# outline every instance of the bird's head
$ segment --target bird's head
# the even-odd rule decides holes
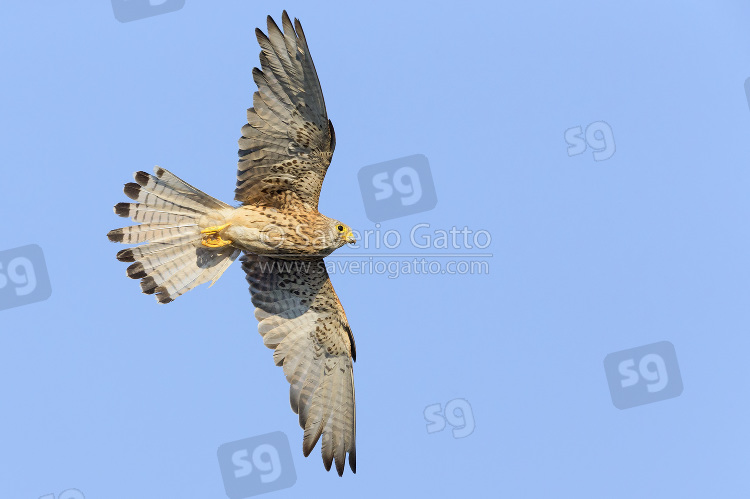
[[[346,244],[352,244],[356,243],[356,239],[354,237],[352,229],[347,225],[341,222],[336,220],[332,220],[332,233],[334,234],[337,245],[338,248]]]

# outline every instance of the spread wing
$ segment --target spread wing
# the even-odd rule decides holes
[[[262,70],[253,68],[253,78],[259,89],[253,95],[253,107],[247,110],[248,123],[243,126],[239,146],[238,178],[234,199],[245,204],[254,204],[282,209],[301,203],[308,209],[317,209],[321,186],[335,147],[335,135],[333,126],[327,116],[323,94],[301,25],[296,18],[293,26],[285,10],[282,17],[283,33],[269,15],[267,20],[268,36],[256,28],[256,36],[261,48],[260,59]]]
[[[354,340],[343,309],[330,281],[322,260],[307,261],[285,260],[246,254],[242,259],[259,323],[259,331],[267,347],[274,349],[274,363],[283,367],[284,373],[290,384],[290,403],[304,431],[303,453],[307,457],[322,436],[321,450],[325,467],[329,471],[334,458],[339,476],[343,474],[347,451],[351,470],[356,473],[355,422],[355,403],[352,364],[356,357]]]

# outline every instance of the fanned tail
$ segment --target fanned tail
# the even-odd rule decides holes
[[[206,214],[221,210],[232,210],[230,206],[206,194],[180,179],[166,169],[156,167],[153,175],[141,171],[134,174],[136,183],[125,184],[124,193],[136,203],[119,203],[114,208],[115,213],[123,217],[127,217],[141,224],[109,231],[108,237],[111,241],[132,244],[147,243],[140,246],[125,249],[117,252],[117,259],[124,262],[134,262],[127,268],[127,275],[134,279],[141,279],[141,290],[147,294],[154,294],[159,303],[167,303],[197,286],[208,281],[215,282],[242,251],[231,246],[212,248],[202,246],[199,220]]]

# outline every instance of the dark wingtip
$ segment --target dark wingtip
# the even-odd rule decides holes
[[[135,261],[133,253],[131,248],[126,248],[128,249],[121,250],[117,253],[116,257],[119,261],[126,262],[133,262]]]
[[[130,182],[124,185],[124,191],[125,195],[129,197],[130,199],[137,200],[141,191],[141,187],[139,184]]]
[[[110,241],[115,242],[122,242],[124,238],[124,234],[122,233],[121,229],[114,229],[110,231],[109,231],[107,235]]]
[[[130,203],[118,203],[118,204],[114,206],[114,212],[119,216],[124,217],[128,217],[128,216],[130,212]]]
[[[356,455],[354,452],[350,452],[349,455],[349,463],[351,470],[355,475],[356,473]]]
[[[298,18],[295,17],[294,21],[294,25],[297,36],[305,42],[305,44],[306,44],[304,32],[302,28],[301,24]],[[304,55],[309,56],[309,53]]]
[[[160,167],[156,167],[155,170],[155,176],[156,174],[157,178],[161,178],[165,172],[165,170],[164,169]]]
[[[127,268],[127,274],[129,278],[135,279],[139,279],[143,278],[147,276],[143,264],[140,262],[135,262]]]
[[[140,186],[144,186],[148,184],[150,177],[150,176],[147,172],[141,171],[139,171],[134,174],[134,177],[136,181]]]
[[[278,27],[277,23],[275,21],[270,14],[267,17],[267,27],[270,33],[272,26],[278,31],[278,32],[283,33]]]

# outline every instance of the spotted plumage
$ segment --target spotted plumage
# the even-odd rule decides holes
[[[343,474],[347,453],[351,471],[356,472],[356,428],[352,363],[357,358],[352,331],[325,269],[323,258],[346,243],[355,242],[349,226],[318,213],[318,202],[322,184],[335,147],[335,131],[327,116],[323,95],[302,27],[283,12],[281,30],[269,15],[266,34],[256,28],[261,67],[252,69],[253,78],[258,87],[239,141],[239,159],[235,200],[243,204],[235,208],[200,191],[163,168],[156,167],[153,174],[137,171],[134,183],[125,184],[124,193],[135,202],[116,204],[115,213],[140,224],[110,231],[108,236],[111,241],[141,245],[118,251],[117,260],[130,263],[126,275],[140,280],[143,293],[155,295],[159,303],[167,303],[202,283],[215,282],[241,253],[263,344],[274,350],[274,363],[282,367],[290,386],[290,402],[303,430],[303,453],[307,457],[320,439],[324,467],[329,470],[334,462],[339,476]]]

